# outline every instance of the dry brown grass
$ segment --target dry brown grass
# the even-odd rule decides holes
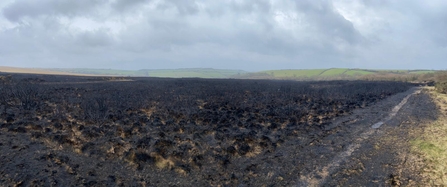
[[[164,168],[170,169],[174,167],[175,165],[173,161],[171,160],[173,159],[168,158],[166,159],[159,155],[155,154],[151,154],[151,156],[155,157],[155,164],[157,168],[162,169],[166,169]]]
[[[422,171],[422,175],[429,180],[431,186],[447,186],[447,95],[435,92],[434,87],[427,88],[430,92],[430,94],[438,107],[440,111],[439,119],[431,124],[427,125],[424,131],[420,137],[412,142],[412,150],[421,155],[423,158],[425,166]]]
[[[81,74],[64,72],[54,71],[42,69],[28,68],[20,68],[14,67],[0,66],[0,72],[13,73],[19,73],[32,74],[36,74],[55,75],[67,75],[86,76],[95,76],[93,75],[85,74]]]

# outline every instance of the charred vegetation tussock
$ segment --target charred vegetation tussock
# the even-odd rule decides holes
[[[302,134],[309,134],[324,129],[335,117],[348,114],[354,109],[367,106],[386,97],[408,89],[413,85],[406,83],[392,82],[343,81],[304,82],[255,80],[169,79],[146,79],[129,82],[115,82],[64,84],[51,84],[52,79],[42,81],[12,82],[0,84],[1,130],[13,133],[29,133],[32,139],[72,148],[74,152],[91,157],[124,161],[140,170],[157,168],[174,171],[186,175],[192,172],[212,171],[214,169],[236,168],[243,160],[273,153],[277,147]],[[242,170],[228,176],[228,180],[241,179],[246,171]],[[200,180],[206,180],[217,177],[220,173],[209,173]],[[256,168],[256,163],[247,169],[253,173]],[[65,158],[60,158],[62,164],[70,161]]]

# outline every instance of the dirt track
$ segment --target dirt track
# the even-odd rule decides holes
[[[306,160],[299,171],[301,175],[296,186],[417,186],[424,186],[423,180],[418,174],[421,162],[414,156],[410,152],[410,140],[416,136],[412,132],[421,127],[422,124],[436,119],[436,107],[425,91],[420,92],[414,89],[391,97],[373,106],[356,111],[353,115],[334,123],[334,128],[343,127],[335,133],[329,133],[308,147],[308,152],[316,158],[309,162],[309,159]],[[405,98],[403,97],[408,96],[408,102],[403,103],[402,107],[395,115],[391,114],[393,106],[397,106]],[[386,122],[377,129],[370,127],[382,120]],[[339,127],[340,122],[345,125]]]

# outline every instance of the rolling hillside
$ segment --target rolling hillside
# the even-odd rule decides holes
[[[344,79],[355,79],[373,77],[381,76],[379,77],[400,76],[414,76],[433,73],[437,71],[431,70],[380,70],[358,69],[336,68],[332,68],[328,69],[299,69],[277,70],[272,70],[264,71],[253,73],[248,73],[241,76],[244,78],[255,78],[278,79],[286,79],[309,80],[321,80]]]
[[[353,80],[357,79],[370,80],[394,80],[413,81],[417,79],[430,80],[430,78],[434,76],[435,70],[385,70],[363,69],[334,68],[324,69],[298,69],[276,70],[271,70],[256,72],[248,72],[241,70],[215,69],[209,68],[196,68],[174,69],[164,69],[152,70],[148,69],[136,70],[95,69],[80,68],[72,69],[51,69],[29,68],[20,68],[0,66],[0,72],[13,73],[47,74],[64,75],[97,76],[114,76],[147,77],[189,78],[228,78],[251,79],[277,79],[300,80]]]

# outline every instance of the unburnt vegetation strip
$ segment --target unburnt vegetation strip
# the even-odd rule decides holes
[[[13,77],[12,80],[0,82],[0,131],[3,137],[25,137],[29,140],[28,144],[38,144],[53,149],[33,155],[35,162],[55,162],[60,176],[74,184],[128,184],[132,182],[155,184],[164,182],[153,173],[162,173],[191,183],[215,185],[220,184],[252,184],[256,181],[269,175],[260,165],[270,164],[275,165],[274,161],[266,163],[258,163],[263,159],[275,154],[275,150],[286,142],[307,134],[322,131],[337,117],[347,115],[354,109],[367,106],[391,95],[407,90],[414,85],[398,82],[337,81],[306,82],[255,80],[185,79],[141,78],[126,82],[99,82],[91,84],[87,80],[81,81],[71,78],[48,76],[39,77],[39,81],[21,76]],[[47,165],[24,178],[8,174],[9,164],[1,164],[0,182],[6,184],[26,184],[47,185],[55,181],[41,174],[43,169],[51,173]],[[90,162],[75,162],[81,158],[95,159],[102,162],[97,168],[108,163],[119,162],[135,173],[129,176],[116,170],[113,174],[83,170]],[[12,143],[1,142],[0,149],[12,151],[17,150]],[[60,84],[60,79],[76,81],[78,84],[69,84],[70,81]],[[57,147],[65,149],[64,154],[59,154]]]

